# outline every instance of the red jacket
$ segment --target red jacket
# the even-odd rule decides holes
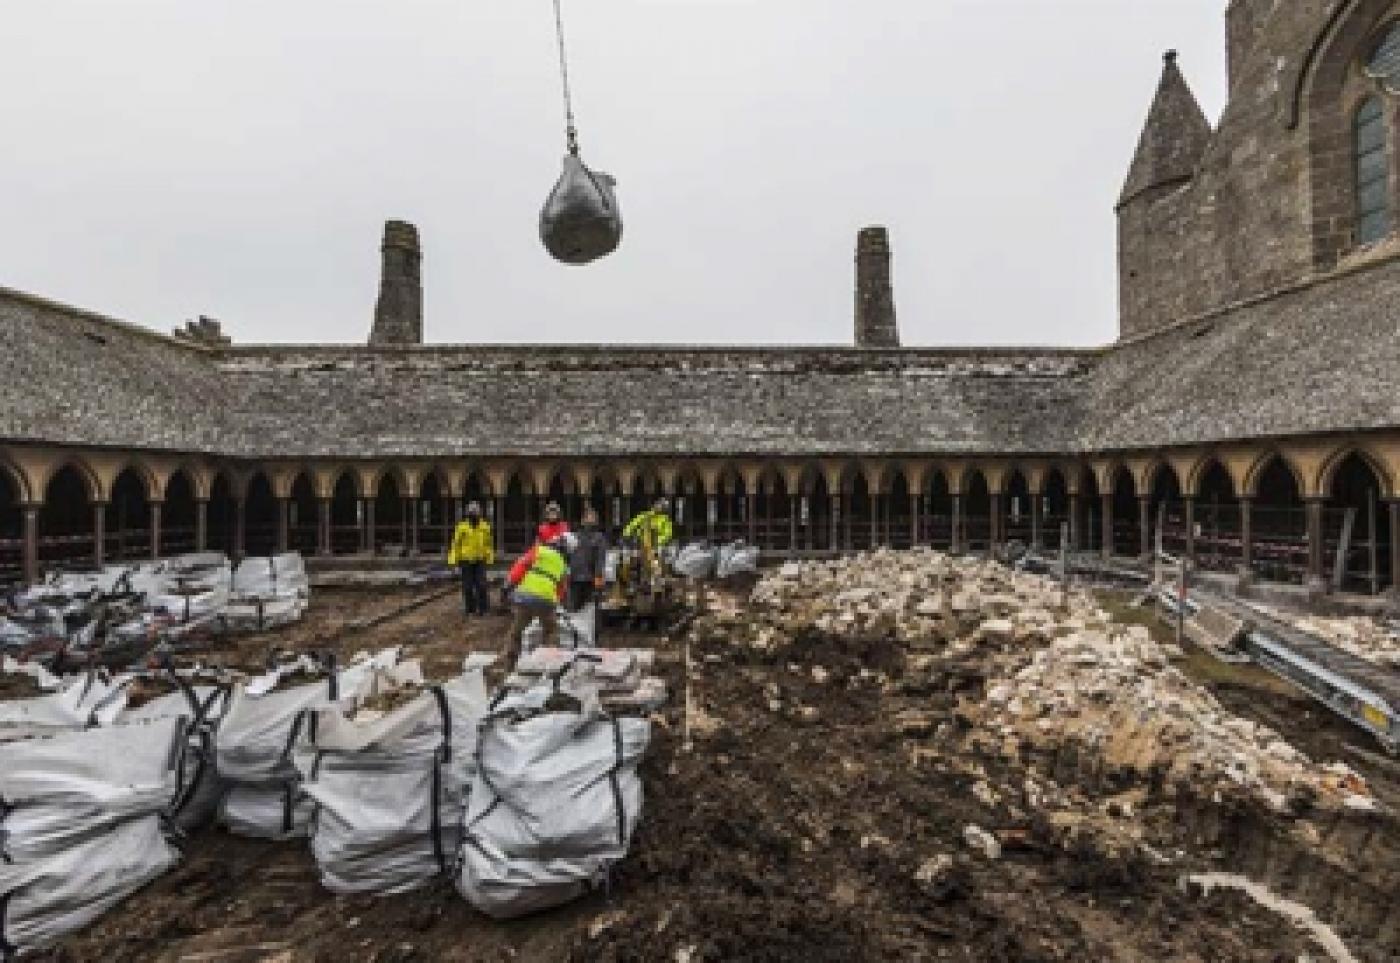
[[[559,536],[570,532],[570,527],[567,521],[562,520],[555,522],[541,522],[537,529],[537,541],[541,543],[549,543]]]
[[[532,546],[529,550],[518,558],[509,571],[507,578],[508,584],[513,588],[520,583],[535,562],[536,550],[537,546]],[[557,598],[560,603],[564,602],[568,588],[567,580],[561,580],[556,588]]]

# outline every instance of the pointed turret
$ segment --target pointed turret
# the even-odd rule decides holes
[[[1165,65],[1159,85],[1118,203],[1119,209],[1137,197],[1153,189],[1177,185],[1191,179],[1212,135],[1212,129],[1198,102],[1177,65],[1176,51],[1168,51],[1164,57]]]

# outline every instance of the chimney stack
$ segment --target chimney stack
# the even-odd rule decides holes
[[[858,234],[856,261],[855,345],[859,348],[898,348],[900,344],[895,314],[890,267],[891,255],[887,229],[881,225],[863,228]]]
[[[417,345],[423,342],[422,323],[421,250],[417,229],[409,222],[390,220],[385,225],[382,246],[382,269],[380,287],[369,344],[374,345]]]

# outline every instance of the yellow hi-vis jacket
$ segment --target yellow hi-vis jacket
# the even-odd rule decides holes
[[[537,545],[533,550],[533,562],[518,584],[517,589],[520,593],[551,603],[555,603],[560,600],[560,587],[568,572],[567,562],[561,553],[546,545]]]
[[[634,517],[623,530],[623,537],[641,539],[644,533],[650,533],[654,547],[659,548],[669,543],[673,537],[673,527],[671,519],[665,514],[649,509]]]
[[[464,519],[457,524],[448,553],[447,564],[451,566],[468,563],[483,563],[489,565],[494,563],[495,558],[491,524],[483,518],[474,522],[470,519]]]

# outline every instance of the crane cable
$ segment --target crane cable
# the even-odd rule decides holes
[[[566,141],[569,154],[577,156],[579,152],[571,95],[565,38],[561,9],[561,0],[553,0],[559,56],[566,125]]]

